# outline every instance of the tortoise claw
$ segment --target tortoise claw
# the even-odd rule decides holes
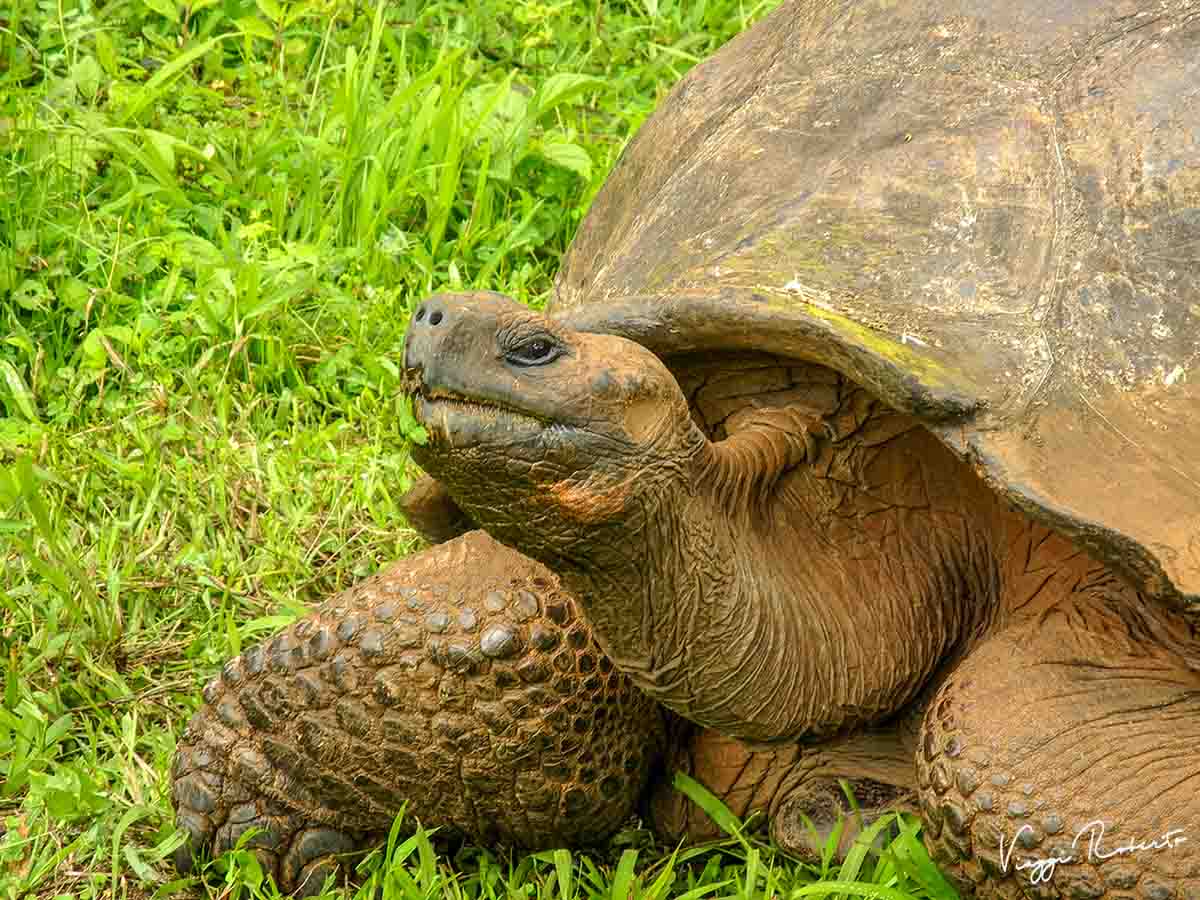
[[[280,880],[289,886],[295,897],[307,897],[319,893],[329,876],[338,877],[343,867],[342,857],[360,849],[359,842],[350,834],[325,826],[316,826],[303,829],[295,834],[280,863]]]
[[[348,873],[344,858],[368,846],[364,836],[308,821],[302,816],[282,810],[275,804],[261,799],[231,807],[219,825],[214,820],[219,817],[181,806],[176,814],[176,823],[189,837],[174,853],[173,862],[182,874],[197,874],[199,858],[219,856],[241,845],[255,855],[264,873],[272,878],[280,891],[296,897],[307,897],[319,894],[330,876],[340,880]]]
[[[217,772],[221,761],[208,747],[184,744],[174,764],[172,793],[176,808],[176,825],[188,838],[174,851],[173,862],[180,874],[198,874],[197,860],[219,856],[240,846],[254,853],[264,872],[272,878],[281,891],[302,898],[319,893],[330,875],[344,875],[342,857],[368,847],[366,836],[313,822],[309,817],[245,787]]]

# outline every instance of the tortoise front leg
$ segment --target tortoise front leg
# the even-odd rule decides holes
[[[190,869],[193,852],[223,851],[251,826],[264,829],[250,844],[283,890],[316,889],[337,854],[366,846],[386,832],[402,805],[423,824],[473,841],[527,848],[595,843],[610,835],[633,811],[664,740],[663,714],[601,654],[575,602],[548,570],[478,531],[407,558],[322,605],[313,614],[228,663],[204,691],[205,701],[181,739],[172,775],[177,822],[191,838],[176,857],[181,869]]]
[[[1200,899],[1200,670],[1185,624],[1154,608],[1150,600],[1133,601],[1112,590],[1073,595],[1041,617],[1003,630],[972,651],[941,687],[926,712],[918,762],[922,806],[929,850],[967,892],[1006,897],[1173,900]]]

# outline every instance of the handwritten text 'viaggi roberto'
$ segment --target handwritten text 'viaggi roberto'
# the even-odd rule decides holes
[[[1080,827],[1071,844],[1069,852],[1057,851],[1043,857],[1029,857],[1016,862],[1015,870],[1028,872],[1031,884],[1045,883],[1052,878],[1058,866],[1082,862],[1099,862],[1114,857],[1170,850],[1188,841],[1182,828],[1171,829],[1156,837],[1145,839],[1132,839],[1109,845],[1105,843],[1106,824],[1100,820],[1095,820]],[[1000,862],[1003,873],[1009,871],[1015,846],[1024,834],[1032,834],[1033,827],[1027,824],[1020,827],[1010,840],[1000,834]]]

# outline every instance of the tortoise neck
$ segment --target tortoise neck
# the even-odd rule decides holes
[[[986,521],[975,521],[969,490],[941,474],[945,451],[925,429],[901,429],[884,444],[872,446],[869,429],[847,438],[788,417],[767,417],[719,443],[704,443],[679,490],[667,490],[621,533],[602,538],[612,563],[588,549],[585,566],[565,577],[582,597],[607,653],[648,693],[684,717],[748,741],[769,741],[825,736],[884,719],[907,705],[989,616],[997,589]]]

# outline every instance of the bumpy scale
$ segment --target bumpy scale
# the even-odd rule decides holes
[[[552,833],[571,845],[584,845],[609,835],[631,812],[663,747],[665,717],[658,706],[634,687],[598,649],[572,598],[549,571],[478,531],[401,561],[323,604],[314,613],[231,661],[204,690],[205,703],[186,728],[171,772],[178,825],[191,836],[175,859],[181,870],[191,870],[194,852],[223,853],[251,828],[259,829],[247,842],[282,890],[310,893],[336,871],[344,855],[376,844],[405,802],[409,816],[478,841],[528,848]]]

